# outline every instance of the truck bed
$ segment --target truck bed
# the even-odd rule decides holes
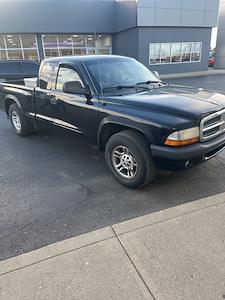
[[[4,83],[0,83],[0,108],[7,113],[8,113],[8,108],[10,104],[10,102],[14,101],[18,104],[22,111],[26,112],[26,114],[29,114],[30,112],[34,113],[35,111],[34,98],[35,87],[28,86],[17,84]]]

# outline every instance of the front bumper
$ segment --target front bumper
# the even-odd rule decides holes
[[[225,149],[225,134],[222,135],[209,141],[188,146],[178,147],[173,147],[157,145],[152,144],[151,147],[152,156],[156,159],[156,161],[160,163],[160,168],[164,168],[168,169],[167,165],[176,165],[179,169],[191,167],[207,160],[213,157]]]

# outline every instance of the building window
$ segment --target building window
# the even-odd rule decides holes
[[[20,36],[24,59],[31,60],[39,60],[38,46],[37,45],[36,36],[32,34],[25,34],[27,35],[22,35]]]
[[[42,36],[43,40],[43,45],[45,52],[45,57],[52,57],[59,56],[59,52],[58,37],[57,35],[44,35]]]
[[[185,42],[181,43],[151,43],[149,46],[149,64],[165,64],[182,63],[186,63],[201,62],[202,44],[201,42]]]
[[[191,57],[191,61],[199,61],[201,60],[202,44],[200,43],[193,43],[192,46]]]
[[[181,50],[182,44],[180,43],[175,43],[171,44],[171,57],[170,62],[173,63],[177,63],[181,62]]]
[[[0,35],[0,60],[11,59],[20,59],[35,60],[39,60],[39,58],[36,39],[35,35],[29,34],[24,34],[20,35],[16,34],[7,34],[3,35]]]
[[[191,51],[192,43],[183,43],[182,46],[181,58],[181,62],[190,62],[191,56]]]
[[[160,63],[170,63],[170,54],[171,48],[170,44],[166,43],[161,45],[160,56]]]
[[[111,35],[99,34],[98,35],[92,34],[82,35],[74,34],[68,35],[70,34],[62,34],[58,35],[42,35],[45,57],[63,56],[74,55],[80,55],[103,54],[112,54],[112,42]]]

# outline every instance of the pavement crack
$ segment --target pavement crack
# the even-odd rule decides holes
[[[40,220],[46,216],[49,216],[53,214],[58,214],[56,213],[61,212],[69,210],[74,207],[75,204],[76,208],[78,206],[83,202],[87,201],[93,192],[91,188],[83,184],[76,182],[74,183],[78,185],[82,188],[85,189],[86,189],[87,193],[85,197],[80,201],[78,203],[67,206],[62,209],[58,209],[51,212],[48,212],[42,215],[28,223],[21,227],[0,237],[0,241],[10,236],[19,232],[23,231],[29,227],[33,226],[34,225]],[[44,227],[46,226],[42,226],[42,230]]]
[[[156,298],[150,289],[142,275],[140,273],[138,269],[130,256],[128,252],[124,246],[122,242],[114,229],[112,225],[111,228],[113,232],[114,232],[115,236],[125,253],[135,270],[143,283],[147,289],[149,293],[153,299],[154,300],[156,300]]]
[[[225,162],[221,159],[217,157],[214,158],[220,163],[225,166]]]

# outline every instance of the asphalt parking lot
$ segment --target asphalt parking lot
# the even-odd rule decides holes
[[[144,189],[136,191],[127,189],[116,182],[106,167],[103,154],[98,152],[97,148],[89,144],[81,138],[62,131],[58,132],[37,131],[34,135],[26,138],[21,138],[15,135],[5,115],[0,112],[0,260],[8,258],[71,237],[129,219],[140,216],[201,198],[225,192],[225,152],[206,163],[193,169],[177,173],[159,174],[155,183]],[[218,75],[206,77],[183,79],[176,79],[169,81],[179,84],[191,85],[218,90],[225,93],[225,75]]]

